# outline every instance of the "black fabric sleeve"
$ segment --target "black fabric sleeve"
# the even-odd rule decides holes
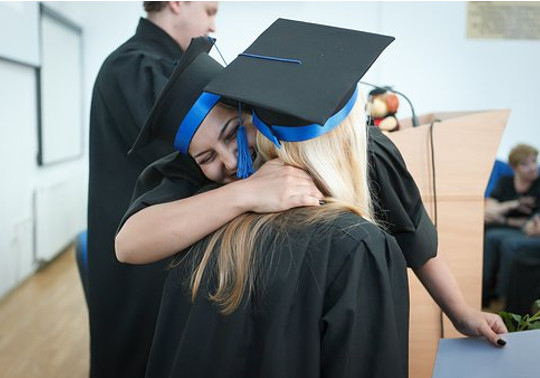
[[[376,216],[378,220],[396,239],[410,268],[419,268],[429,259],[436,256],[438,243],[436,230],[423,205],[418,188],[407,168],[402,156],[396,146],[376,127],[369,127],[368,149],[370,168],[370,182],[375,201],[374,202]]]
[[[115,126],[111,131],[124,144],[126,154],[133,144],[146,121],[148,115],[158,97],[165,86],[174,68],[174,62],[148,53],[141,53],[135,49],[133,52],[120,55],[113,61],[109,63],[109,69],[105,71],[106,77],[99,81],[103,84],[97,90],[105,108],[112,118]],[[173,152],[172,146],[161,141],[157,140],[137,150],[130,159],[140,160],[141,165],[148,165],[157,159]]]
[[[322,318],[321,359],[321,377],[339,378],[344,377],[408,377],[408,313],[409,309],[407,275],[403,257],[394,239],[371,243],[369,239],[358,244],[345,262],[325,293],[325,307]]]
[[[174,201],[189,197],[195,194],[203,188],[209,185],[209,181],[205,178],[201,172],[194,173],[191,169],[185,166],[183,161],[179,159],[181,154],[175,152],[155,162],[147,167],[141,174],[137,180],[129,208],[124,215],[118,227],[117,232],[129,217],[141,210],[152,205]]]
[[[133,53],[120,56],[115,63],[113,75],[111,79],[115,81],[115,86],[121,95],[123,100],[121,105],[125,107],[131,118],[130,122],[125,127],[121,128],[122,137],[132,146],[140,130],[143,126],[149,113],[157,98],[167,83],[168,79],[174,68],[174,62],[148,54],[137,54]]]

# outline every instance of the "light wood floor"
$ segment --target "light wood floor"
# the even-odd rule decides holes
[[[0,378],[54,378],[67,377],[71,378],[88,377],[89,361],[89,337],[87,308],[77,269],[73,248],[69,248],[50,264],[30,278],[0,301]]]

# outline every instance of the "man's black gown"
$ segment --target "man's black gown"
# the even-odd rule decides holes
[[[374,345],[373,350],[388,359],[386,369],[397,369],[387,376],[400,376],[406,369],[407,362],[402,352],[408,348],[402,344],[407,339],[408,323],[391,317],[403,311],[408,318],[408,311],[404,311],[405,302],[395,302],[407,299],[406,281],[403,287],[396,287],[395,283],[401,279],[393,280],[390,271],[401,277],[404,270],[400,262],[387,268],[387,273],[375,270],[374,259],[364,259],[375,252],[385,254],[386,263],[400,260],[395,257],[396,249],[403,255],[409,267],[418,268],[437,253],[437,233],[423,206],[418,189],[406,167],[401,155],[393,143],[375,127],[370,127],[368,147],[370,164],[371,185],[376,201],[377,218],[382,221],[399,245],[398,250],[391,238],[385,237],[386,243],[383,249],[380,244],[372,245],[370,239],[363,239],[354,247],[340,248],[337,257],[328,255],[332,248],[316,246],[313,230],[309,230],[293,239],[295,243],[313,243],[313,250],[305,244],[294,251],[295,261],[308,262],[318,254],[321,260],[316,260],[321,270],[335,259],[345,258],[352,269],[334,282],[341,282],[339,289],[350,302],[350,318],[338,322],[333,326],[346,326],[342,323],[360,315],[366,323],[370,317],[381,317],[381,323],[386,322],[389,327],[369,327],[363,330],[367,339],[354,332],[355,341],[345,334],[338,337],[341,341],[331,345],[347,347],[360,350],[366,346],[359,345],[367,340]],[[238,360],[239,365],[248,376],[261,366],[243,366],[245,356],[253,357],[253,353],[264,353],[264,349],[258,352],[255,345],[249,345],[240,350],[241,345],[230,346],[231,354],[227,354],[229,349],[223,341],[238,332],[239,338],[247,331],[243,329],[239,331],[234,327],[254,327],[253,316],[247,316],[245,308],[231,318],[220,318],[209,303],[199,298],[194,307],[187,310],[189,304],[178,282],[182,275],[175,269],[169,278],[164,292],[158,327],[148,373],[150,377],[179,373],[171,363],[187,359],[194,364],[202,361],[207,367],[202,376],[219,365],[217,361],[226,361],[215,355],[218,347],[220,353],[224,353],[234,361]],[[312,347],[318,348],[323,345],[317,338],[324,334],[321,329],[310,328],[302,329],[304,323],[297,322],[295,328],[278,329],[285,325],[272,319],[281,311],[315,321],[316,317],[308,318],[307,311],[313,311],[316,305],[305,303],[306,309],[297,308],[303,298],[314,302],[340,298],[337,292],[319,292],[315,283],[329,285],[328,272],[319,272],[322,276],[313,277],[296,272],[282,285],[297,285],[295,290],[283,290],[286,297],[273,302],[270,296],[268,302],[279,304],[268,309],[277,313],[267,313],[256,328],[261,332],[267,332],[259,338],[278,338],[270,341],[268,353],[279,352],[279,357],[286,361],[292,344],[287,337],[290,333],[293,338],[309,338],[318,340]],[[136,212],[150,205],[178,200],[190,196],[194,188],[184,179],[178,154],[174,153],[150,165],[139,177],[131,205],[123,221]],[[264,369],[270,375],[302,368],[308,369],[308,364],[287,364],[281,372],[278,362]],[[207,325],[200,334],[190,335],[187,326],[200,331],[197,319],[207,319]],[[388,338],[395,340],[399,348],[390,354],[384,342]],[[380,295],[384,293],[387,309],[394,306],[393,315],[383,313]],[[365,275],[372,280],[365,286],[353,286]],[[376,373],[372,366],[363,363],[354,366]],[[386,277],[386,291],[379,285],[376,277]],[[312,358],[315,351],[303,351],[303,358]],[[343,227],[341,219],[335,226],[336,236]],[[214,339],[212,343],[206,337],[205,328]],[[197,371],[184,372],[188,376],[197,376]],[[264,361],[278,361],[278,357],[271,356]],[[224,370],[222,375],[233,374],[235,370]],[[366,311],[360,313],[357,306],[365,306]],[[378,360],[367,352],[368,359]],[[340,361],[340,355],[330,357]],[[194,340],[188,347],[184,342]],[[302,370],[299,374],[306,376],[306,371]],[[299,300],[296,305],[292,307],[292,302]],[[230,331],[223,327],[230,324]],[[321,310],[315,315],[322,316]],[[301,260],[308,255],[309,260]],[[362,220],[356,219],[359,223],[364,224]],[[255,376],[263,373],[258,370]],[[279,271],[280,267],[271,267]],[[351,296],[352,287],[355,295]],[[265,344],[257,343],[259,347]],[[304,267],[311,268],[311,264]]]
[[[88,268],[89,296],[88,300],[91,342],[91,377],[144,377],[147,358],[151,343],[164,280],[166,261],[146,266],[132,266],[120,264],[115,257],[114,238],[118,224],[128,207],[137,177],[148,164],[173,151],[167,144],[153,144],[129,157],[127,153],[145,121],[147,114],[182,54],[180,47],[169,35],[149,21],[141,18],[135,35],[110,55],[103,64],[95,83],[92,100],[90,127],[88,225]],[[176,175],[182,176],[186,187],[190,188],[202,177],[193,161],[179,157]]]

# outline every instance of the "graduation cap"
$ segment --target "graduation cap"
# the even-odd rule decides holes
[[[129,153],[149,143],[155,139],[160,139],[174,145],[175,149],[186,155],[193,136],[204,119],[219,100],[220,96],[203,92],[203,88],[219,73],[223,70],[223,66],[208,55],[213,45],[213,40],[208,37],[199,37],[193,39],[172,73],[167,83],[152,108],[146,121]]]
[[[285,19],[278,19],[256,39],[254,43],[231,63],[205,87],[204,91],[225,97],[251,106],[253,111],[253,124],[269,139],[279,146],[279,141],[297,142],[310,139],[326,133],[338,125],[351,111],[356,101],[357,93],[357,83],[369,69],[380,54],[395,39],[388,36]]]

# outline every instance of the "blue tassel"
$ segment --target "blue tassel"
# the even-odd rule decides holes
[[[248,144],[246,129],[243,125],[240,125],[238,130],[237,137],[237,157],[238,161],[237,166],[237,172],[236,174],[238,178],[243,179],[248,178],[254,172],[252,160]]]

